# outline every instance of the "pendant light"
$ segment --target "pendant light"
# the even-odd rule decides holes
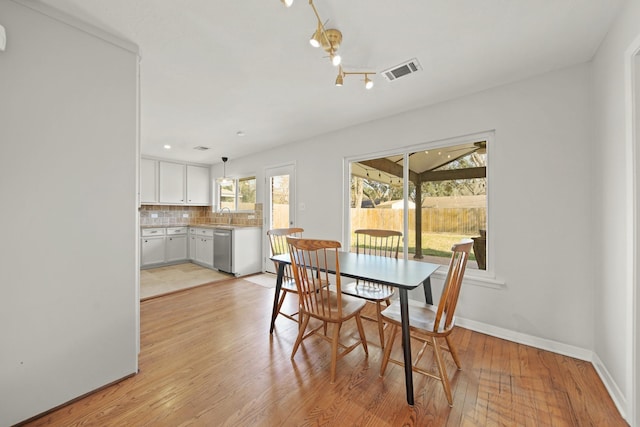
[[[222,185],[228,185],[232,183],[232,180],[226,177],[226,162],[228,161],[228,157],[222,157],[223,165],[223,177],[217,179],[217,182]]]

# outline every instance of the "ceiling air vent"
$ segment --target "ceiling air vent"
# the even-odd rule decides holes
[[[381,74],[385,77],[387,81],[393,81],[408,75],[416,72],[422,69],[421,65],[416,58],[414,58],[406,62],[386,70],[382,71]]]
[[[209,148],[211,147],[201,146],[198,146],[194,147],[195,150],[204,151],[211,149]]]

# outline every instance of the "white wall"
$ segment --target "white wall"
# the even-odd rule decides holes
[[[55,12],[51,18],[36,2],[1,0],[0,5],[0,23],[7,29],[7,49],[0,54],[0,184],[2,238],[0,254],[0,425],[12,425],[135,372],[137,364],[136,185],[137,177],[137,54],[135,46],[125,48],[78,29]]]
[[[494,241],[496,274],[507,284],[503,290],[469,285],[461,298],[460,316],[497,327],[589,350],[593,348],[593,259],[591,203],[593,163],[591,137],[592,114],[589,65],[581,65],[459,99],[329,134],[230,162],[226,173],[255,171],[260,173],[265,165],[274,165],[289,161],[297,161],[297,202],[306,204],[306,209],[297,213],[297,225],[303,227],[306,235],[341,240],[343,211],[343,157],[384,150],[495,129],[495,143],[491,148],[491,211],[496,229]],[[263,178],[258,175],[258,197],[264,197]]]
[[[635,40],[638,49],[637,39],[640,35],[640,1],[629,1],[612,27],[594,59],[594,101],[597,126],[595,135],[594,158],[598,159],[598,168],[594,169],[596,188],[594,202],[595,220],[593,244],[598,250],[595,299],[598,308],[595,313],[595,329],[594,350],[600,360],[599,367],[609,379],[610,384],[617,385],[618,389],[612,389],[622,404],[622,408],[630,417],[633,407],[633,397],[632,388],[633,366],[637,361],[632,360],[632,288],[637,285],[633,282],[633,219],[631,215],[633,196],[633,160],[627,129],[629,119],[627,102],[631,92],[630,81],[626,80],[630,56],[628,50]]]

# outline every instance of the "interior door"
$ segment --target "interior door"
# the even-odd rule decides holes
[[[265,169],[266,207],[265,212],[267,229],[278,228],[286,228],[295,226],[295,164],[288,164],[276,167]],[[273,263],[269,258],[270,254],[270,247],[268,239],[265,232],[264,253],[267,254],[264,267],[265,271],[275,273],[275,269]]]

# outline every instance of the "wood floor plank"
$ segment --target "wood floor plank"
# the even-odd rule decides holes
[[[383,378],[378,375],[382,354],[377,337],[377,325],[372,322],[363,322],[369,343],[369,357],[360,347],[338,361],[336,384],[329,382],[330,345],[316,336],[305,340],[293,360],[289,357],[297,332],[297,323],[278,317],[274,334],[268,334],[274,290],[242,279],[233,279],[141,302],[141,349],[138,374],[24,424],[30,426],[235,426],[451,426],[576,426],[593,425],[626,426],[591,364],[457,327],[452,336],[461,360],[462,370],[457,371],[449,353],[443,355],[451,381],[454,406],[449,408],[442,386],[437,380],[414,374],[415,407],[406,405],[403,367],[390,364]],[[436,368],[429,347],[422,362],[423,367]],[[344,325],[344,338],[357,336],[355,325]],[[399,341],[394,347],[394,355],[400,356]],[[295,301],[289,301],[290,307],[295,312]]]

